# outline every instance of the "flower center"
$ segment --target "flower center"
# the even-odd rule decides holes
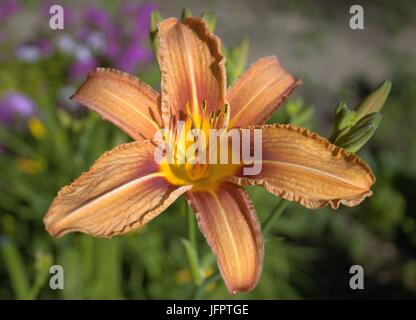
[[[206,109],[206,102],[204,101],[201,106],[195,110],[191,111],[188,103],[186,109],[187,113],[185,121],[170,124],[170,128],[175,130],[168,130],[168,135],[165,135],[166,149],[166,156],[161,165],[161,169],[168,181],[175,185],[194,185],[194,188],[207,189],[215,187],[220,180],[225,177],[234,174],[241,164],[232,164],[232,151],[228,143],[222,146],[220,142],[221,138],[227,131],[229,116],[229,107],[226,103],[222,109],[214,110],[208,113]],[[220,160],[222,152],[227,153],[228,162],[224,163]]]

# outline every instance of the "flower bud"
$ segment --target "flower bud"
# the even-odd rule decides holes
[[[376,89],[369,95],[357,106],[356,110],[357,116],[357,120],[361,119],[367,115],[372,113],[379,112],[383,106],[390,92],[391,88],[391,82],[387,80],[380,86]]]
[[[163,19],[159,11],[154,10],[156,11],[152,11],[150,15],[150,20],[149,31],[151,43],[153,48],[155,52],[157,52],[158,46],[157,36],[158,30],[158,25]]]
[[[365,116],[361,119],[350,129],[345,134],[338,136],[333,143],[351,152],[355,152],[359,150],[373,135],[377,129],[383,117],[379,112],[375,112]]]
[[[345,102],[341,101],[338,105],[335,110],[334,131],[334,132],[338,132],[343,130],[354,125],[356,118],[356,113],[353,111],[348,109],[348,108]]]

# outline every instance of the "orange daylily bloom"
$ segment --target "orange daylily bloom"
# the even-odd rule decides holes
[[[263,244],[260,225],[253,206],[242,185],[262,185],[271,193],[309,208],[318,208],[329,204],[336,209],[340,203],[350,206],[356,205],[372,194],[370,189],[375,179],[370,169],[361,159],[307,130],[289,125],[262,125],[300,82],[283,69],[275,57],[263,58],[255,62],[227,91],[225,61],[220,50],[220,40],[210,33],[203,19],[192,17],[180,22],[174,18],[164,20],[158,25],[159,48],[157,53],[162,76],[161,94],[137,78],[117,70],[100,68],[94,70],[72,99],[94,110],[129,134],[135,141],[117,147],[101,156],[91,169],[59,192],[44,219],[47,230],[54,236],[61,236],[69,232],[78,231],[99,237],[109,237],[122,234],[142,226],[165,210],[176,199],[183,193],[196,214],[200,229],[216,255],[220,271],[229,291],[233,293],[247,291],[255,287],[261,272],[263,261]],[[173,128],[179,120],[185,120],[189,130],[189,123],[206,129],[214,127],[262,129],[262,171],[255,176],[245,176],[241,165],[200,165],[156,163],[154,156],[156,145],[152,142],[155,132],[161,128]]]

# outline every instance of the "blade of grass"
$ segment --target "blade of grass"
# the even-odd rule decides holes
[[[0,238],[0,245],[1,251],[6,268],[11,284],[12,288],[17,299],[29,299],[29,294],[30,288],[26,270],[23,263],[23,260],[18,250],[12,241],[4,238]]]

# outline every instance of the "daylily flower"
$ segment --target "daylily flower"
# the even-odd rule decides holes
[[[283,69],[275,57],[262,58],[256,62],[227,90],[225,63],[220,47],[220,40],[208,31],[206,23],[201,18],[189,17],[180,22],[174,18],[163,20],[158,27],[159,48],[157,55],[162,77],[160,94],[139,79],[117,70],[100,68],[94,70],[72,99],[94,110],[129,134],[135,141],[117,147],[101,156],[89,171],[61,190],[53,202],[44,220],[47,230],[54,236],[61,236],[69,232],[78,231],[99,237],[109,237],[122,234],[140,227],[157,216],[181,195],[185,196],[196,214],[200,229],[216,255],[219,268],[228,290],[233,293],[247,291],[255,287],[262,269],[263,259],[263,244],[260,225],[252,203],[242,185],[261,185],[275,195],[310,208],[317,208],[329,205],[336,209],[340,203],[350,206],[356,205],[372,194],[370,189],[375,179],[369,167],[358,157],[332,144],[325,139],[305,129],[289,125],[262,125],[300,82]],[[159,128],[172,128],[180,120],[186,121],[186,128],[220,126],[227,128],[262,128],[262,171],[255,176],[245,176],[241,165],[179,164],[156,163],[154,156],[156,146],[152,139]],[[210,115],[221,115],[221,121],[210,121]]]

